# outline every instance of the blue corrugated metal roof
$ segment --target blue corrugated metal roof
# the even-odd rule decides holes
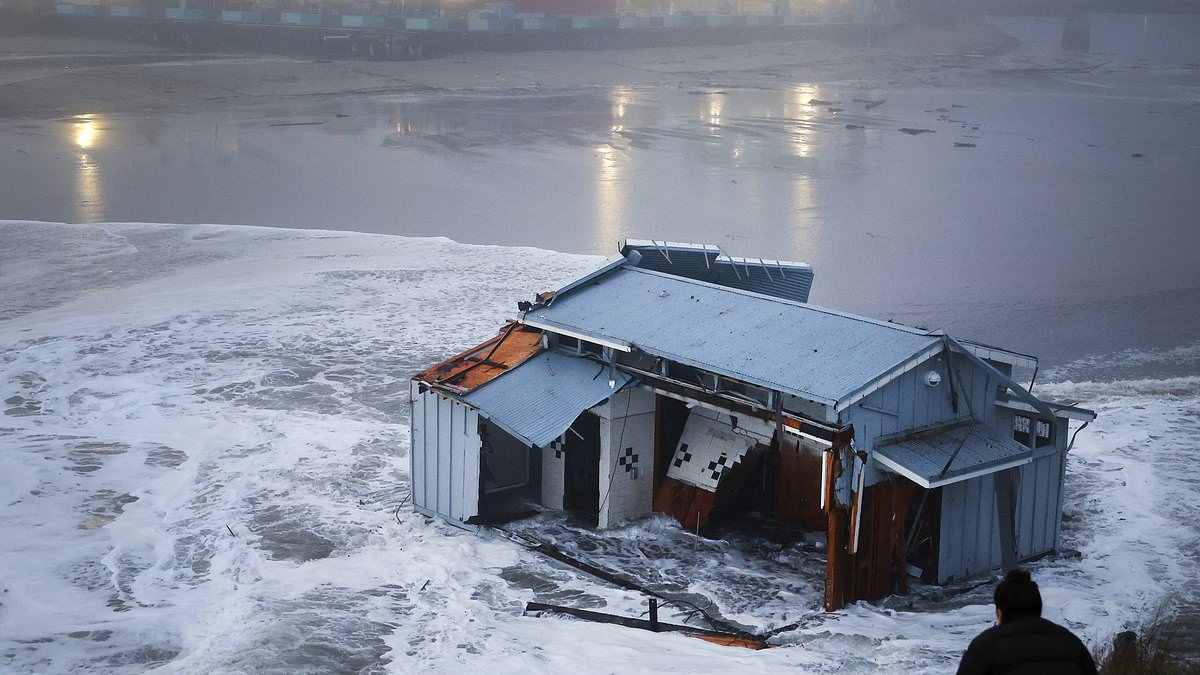
[[[923,487],[930,488],[957,482],[981,475],[1032,462],[1032,450],[1010,438],[1006,438],[977,423],[966,423],[951,428],[916,435],[892,444],[878,445],[873,449],[876,459],[887,468],[909,478]],[[943,474],[943,468],[953,455],[954,460]]]
[[[556,299],[551,306],[534,309],[521,316],[524,322],[550,331],[563,330],[619,344],[632,344],[642,351],[748,382],[826,403],[839,401],[911,359],[915,355],[938,345],[942,338],[906,327],[844,314],[805,304],[626,266]]]
[[[729,287],[807,303],[814,276],[811,266],[803,263],[728,257],[718,247],[710,245],[688,244],[634,240],[627,240],[623,251],[637,251],[642,257],[635,263],[637,267]]]
[[[583,411],[603,401],[621,389],[633,379],[618,372],[614,388],[609,386],[610,373],[605,366],[581,357],[573,357],[546,350],[465,396],[463,400],[500,427],[531,446],[544,447],[563,434]]]

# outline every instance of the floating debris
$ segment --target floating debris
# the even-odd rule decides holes
[[[860,130],[865,129],[865,125],[851,124],[846,124],[844,128],[851,130]]]
[[[930,129],[918,128],[909,128],[900,128],[899,131],[906,134],[911,135],[918,135],[928,133],[934,133],[934,130]]]
[[[956,148],[975,148],[978,146],[974,143],[964,142],[954,142],[953,146]]]
[[[886,99],[866,99],[856,98],[851,100],[856,103],[862,103],[868,111],[881,105],[886,102]]]

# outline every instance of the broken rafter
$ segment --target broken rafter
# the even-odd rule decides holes
[[[458,394],[469,392],[506,372],[541,351],[541,331],[528,329],[515,322],[510,322],[501,330],[500,334],[470,349],[437,364],[413,376],[415,381],[434,388],[440,388],[447,392]]]

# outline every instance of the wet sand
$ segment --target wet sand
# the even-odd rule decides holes
[[[942,70],[948,56],[993,53],[1012,45],[1009,38],[987,27],[972,26],[957,30],[911,29],[890,37],[873,49],[816,40],[756,43],[733,46],[700,46],[647,49],[554,51],[507,53],[479,52],[413,62],[336,61],[173,51],[142,44],[58,36],[0,37],[0,118],[39,118],[94,113],[191,111],[294,97],[375,96],[410,92],[536,90],[624,86],[697,86],[716,83],[748,87],[777,85],[780,80],[913,79]]]

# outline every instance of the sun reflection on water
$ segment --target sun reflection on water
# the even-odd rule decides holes
[[[103,219],[105,208],[99,165],[95,156],[95,151],[102,140],[103,127],[99,116],[91,114],[78,116],[72,124],[72,139],[78,150],[76,160],[75,183],[75,222],[95,222]]]
[[[810,84],[800,84],[792,87],[788,90],[784,108],[786,117],[794,122],[789,135],[791,153],[798,157],[810,157],[813,153],[812,137],[819,107],[816,101],[821,101],[821,91],[818,85]]]
[[[596,207],[596,222],[595,243],[603,249],[608,249],[621,238],[624,226],[625,194],[625,164],[627,160],[625,152],[608,143],[603,143],[595,148],[598,165],[595,189]]]

